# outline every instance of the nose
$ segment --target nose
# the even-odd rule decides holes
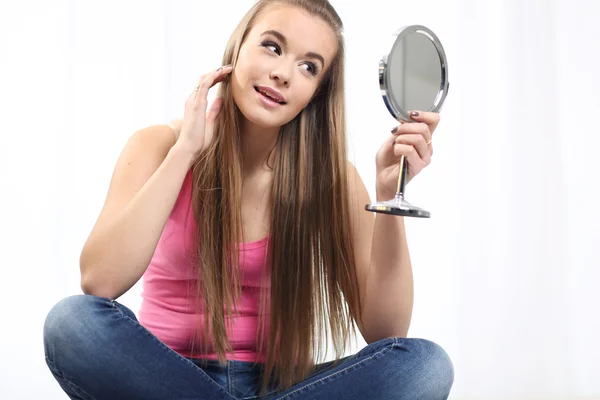
[[[270,74],[270,78],[274,80],[287,87],[288,87],[290,83],[291,73],[291,68],[285,63],[281,63],[275,67]]]

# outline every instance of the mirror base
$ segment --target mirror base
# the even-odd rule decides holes
[[[368,211],[393,215],[410,217],[429,218],[430,216],[430,212],[413,205],[401,198],[396,198],[391,200],[367,204],[364,208]]]

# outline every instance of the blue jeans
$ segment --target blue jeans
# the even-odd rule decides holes
[[[314,372],[305,380],[283,392],[272,391],[258,398],[263,369],[263,364],[230,360],[223,367],[216,361],[205,360],[208,364],[201,364],[201,360],[185,358],[165,345],[140,324],[131,310],[114,300],[88,295],[76,295],[60,300],[50,311],[44,324],[44,346],[47,365],[62,388],[71,399],[185,400],[226,399],[342,399],[348,400],[381,399],[415,399],[434,400],[447,398],[453,382],[454,374],[452,363],[444,350],[432,342],[420,339],[390,338],[373,342],[355,354],[344,358],[336,366],[331,362],[319,364]]]

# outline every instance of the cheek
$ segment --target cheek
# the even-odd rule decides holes
[[[303,90],[299,92],[298,96],[300,109],[304,109],[310,102],[314,93],[314,88],[310,87],[310,85],[306,85],[303,89]]]
[[[232,73],[230,81],[231,88],[231,92],[233,97],[234,102],[239,105],[240,95],[241,89],[239,80],[240,76],[237,72],[233,73]]]
[[[233,71],[232,74],[240,85],[244,85],[248,78],[248,62],[245,49],[243,47],[240,52]]]
[[[240,101],[243,97],[243,91],[247,89],[248,81],[248,77],[245,66],[243,62],[238,62],[236,65],[234,70],[231,75],[231,88],[233,97],[236,102]]]
[[[235,69],[239,71],[240,75],[243,76],[245,82],[246,81],[252,79],[256,74],[261,72],[261,69],[264,69],[264,60],[260,59],[257,55],[256,51],[247,47],[243,47],[240,51]]]

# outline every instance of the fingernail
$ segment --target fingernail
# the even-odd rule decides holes
[[[398,129],[397,125],[396,127],[394,127],[391,131],[392,134],[396,133]]]
[[[224,68],[222,67],[221,67],[216,70],[217,72],[222,70]]]
[[[413,117],[417,117],[421,114],[418,113],[420,112],[414,111],[410,113],[410,116]]]

